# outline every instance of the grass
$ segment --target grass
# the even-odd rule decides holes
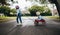
[[[59,19],[59,16],[45,16],[48,18],[55,19]]]
[[[3,16],[2,18],[0,15],[0,23],[5,22],[12,20],[13,20],[17,17],[7,17]]]
[[[12,20],[15,20],[17,18],[15,17],[7,17],[3,16],[2,18],[0,15],[0,23],[5,22]],[[45,17],[55,20],[59,20],[59,17],[57,16],[45,16]],[[36,16],[21,16],[24,17],[28,17],[26,18],[31,17],[38,17]]]
[[[59,16],[46,16],[46,17],[58,22],[60,22],[60,20]]]

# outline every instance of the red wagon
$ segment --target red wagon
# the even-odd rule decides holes
[[[46,21],[44,19],[38,20],[40,19],[35,19],[34,24],[37,25],[39,24],[44,25],[46,24]]]

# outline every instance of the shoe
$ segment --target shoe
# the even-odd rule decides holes
[[[18,25],[22,25],[22,23],[18,23]]]

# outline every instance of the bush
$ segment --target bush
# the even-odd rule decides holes
[[[52,16],[52,14],[50,10],[48,8],[48,11],[44,13],[41,13],[42,16]]]
[[[11,7],[5,6],[0,6],[0,13],[4,13],[5,16],[11,16],[10,12],[11,13],[12,11],[13,14],[17,11],[14,9],[9,8]]]
[[[0,6],[0,13],[4,13],[4,15],[9,15],[10,13],[10,8],[6,6]]]
[[[42,13],[43,13],[44,9],[44,6],[39,6],[35,5],[30,8],[29,9],[31,16],[36,16],[36,12],[38,11]]]
[[[46,6],[39,6],[35,5],[30,8],[29,9],[31,16],[36,16],[36,12],[39,11],[42,16],[51,16],[52,15],[50,9],[45,7]],[[45,12],[43,11],[48,10]]]
[[[10,16],[16,16],[16,9],[10,9]],[[12,13],[12,14],[11,15],[11,13]]]

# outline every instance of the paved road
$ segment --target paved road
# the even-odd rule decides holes
[[[17,23],[16,23],[15,19],[14,21],[10,22],[8,24],[7,23],[3,25],[3,24],[0,24],[0,27],[1,29],[0,29],[2,34],[1,35],[3,34],[3,35],[60,35],[60,24],[56,22],[53,21],[47,18],[45,19],[47,23],[46,23],[46,26],[42,26],[40,25],[40,26],[34,26],[34,19],[36,19],[36,17],[22,17],[23,23],[22,26],[16,26]],[[11,30],[9,32],[5,32],[5,31],[8,31],[10,29],[10,27],[12,27],[13,25],[16,27]],[[3,28],[3,31],[2,31]],[[12,23],[14,23],[12,24]],[[11,26],[9,27],[9,26]],[[3,33],[4,32],[4,34]],[[4,26],[4,27],[3,27]],[[8,27],[7,26],[8,26]]]

